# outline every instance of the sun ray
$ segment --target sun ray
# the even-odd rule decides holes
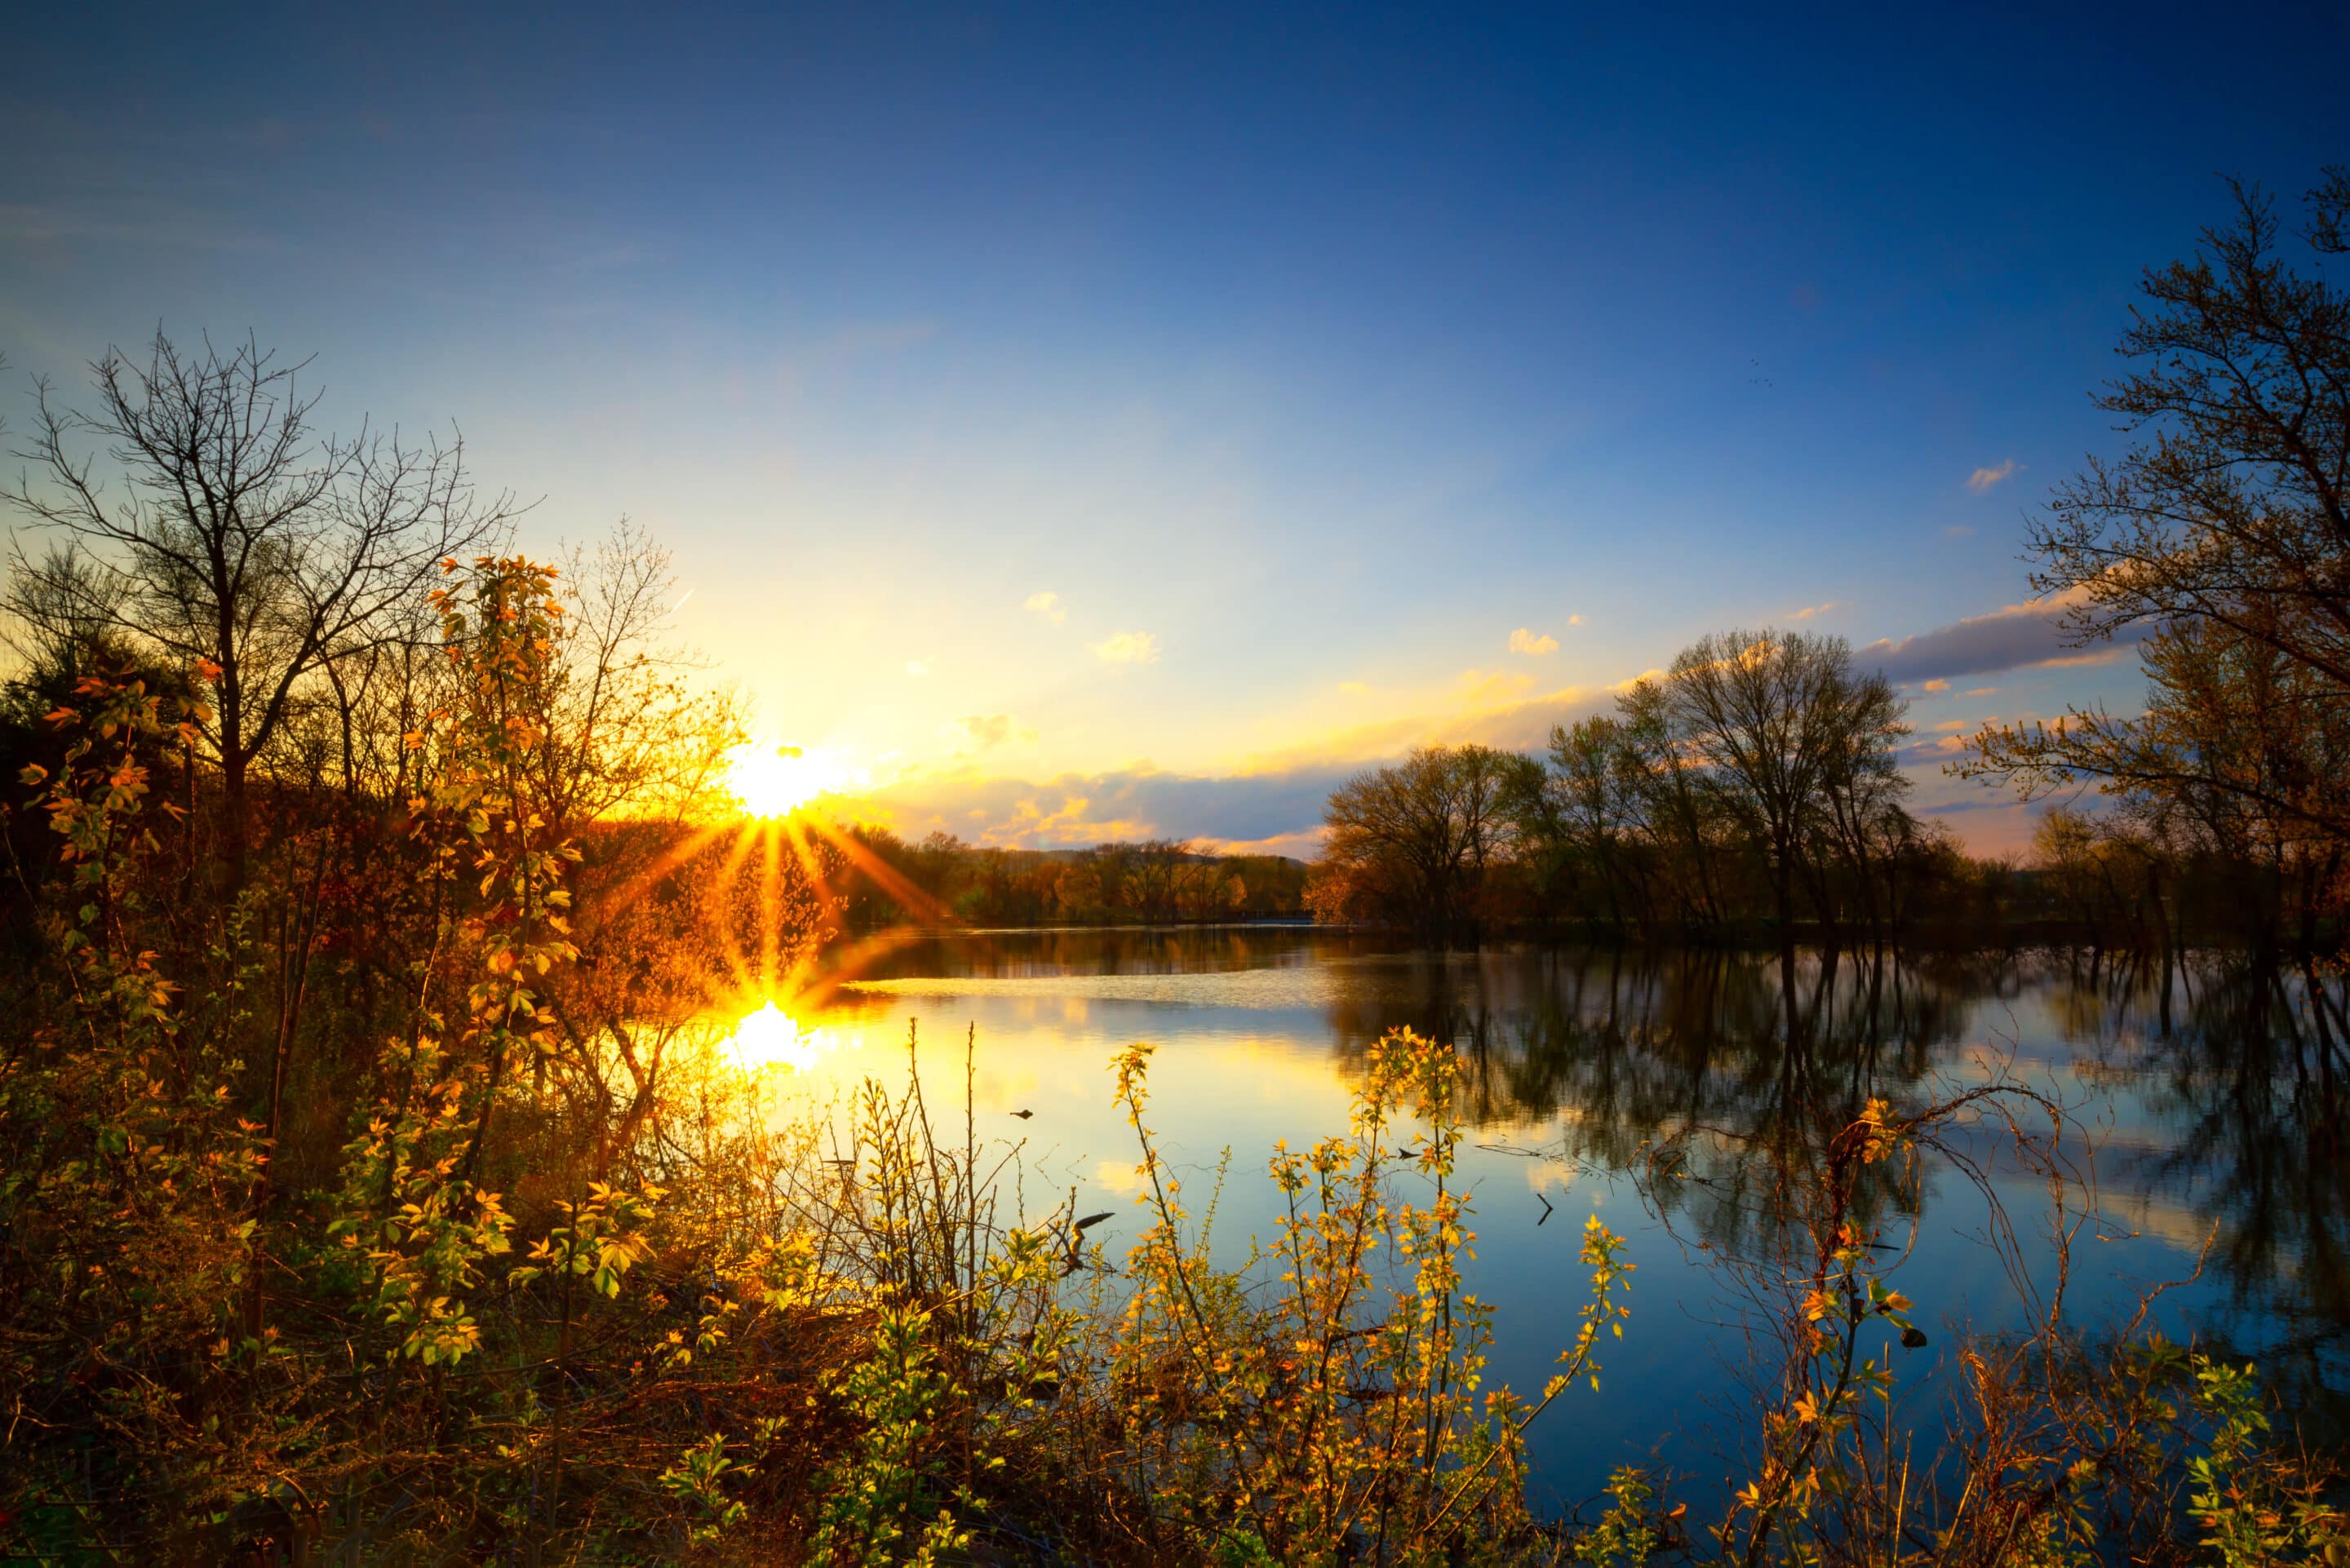
[[[903,927],[893,927],[866,936],[830,955],[820,971],[812,971],[793,994],[802,1007],[820,1008],[829,1003],[839,988],[862,977],[875,962],[925,939],[920,932]]]
[[[835,898],[830,875],[817,848],[810,840],[806,828],[814,819],[807,817],[792,817],[780,824],[797,862],[819,898],[829,903]]]
[[[616,888],[612,898],[606,901],[610,908],[619,909],[632,905],[652,886],[673,870],[694,858],[733,827],[733,824],[721,823],[696,829],[662,852]]]
[[[920,888],[862,843],[824,815],[817,814],[804,818],[806,826],[832,844],[853,867],[899,904],[903,909],[924,919],[944,922],[950,914],[943,902]]]
[[[771,821],[760,825],[761,881],[759,891],[759,975],[762,984],[771,992],[776,981],[780,953],[783,895],[781,857],[782,841],[788,823]]]
[[[717,872],[715,885],[722,892],[715,916],[716,930],[733,981],[733,995],[751,995],[756,982],[735,917],[732,891],[755,842],[752,824],[741,826]],[[723,993],[713,992],[713,1000],[720,1000]]]

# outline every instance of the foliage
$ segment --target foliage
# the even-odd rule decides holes
[[[1662,1476],[1619,1470],[1591,1528],[1534,1516],[1525,1437],[1625,1330],[1626,1247],[1594,1218],[1579,1241],[1592,1286],[1546,1386],[1523,1397],[1487,1385],[1492,1314],[1471,1289],[1476,1216],[1458,1161],[1496,1085],[1452,1033],[1364,1028],[1347,1127],[1267,1161],[1281,1220],[1228,1268],[1150,1127],[1147,1046],[1111,1064],[1137,1144],[1141,1231],[1113,1261],[1072,1194],[1038,1213],[1020,1188],[1020,1150],[977,1139],[968,1041],[961,1138],[936,1122],[911,1044],[903,1084],[870,1080],[830,1121],[785,1119],[710,1038],[709,1003],[787,990],[837,925],[914,917],[1215,920],[1238,912],[1391,918],[1447,941],[1517,917],[1605,912],[1614,929],[1720,930],[1761,918],[1900,935],[1927,895],[1971,875],[1899,805],[1899,703],[1832,641],[1750,633],[1712,640],[1534,760],[1476,746],[1428,751],[1342,789],[1321,867],[1159,840],[1049,856],[785,824],[744,831],[716,814],[715,763],[742,735],[740,710],[659,640],[666,558],[629,530],[567,575],[525,557],[427,547],[497,530],[504,506],[473,507],[454,454],[328,441],[304,469],[307,404],[258,352],[182,360],[161,343],[147,373],[103,363],[99,425],[46,411],[35,443],[50,487],[16,500],[103,558],[64,551],[19,579],[42,661],[9,687],[5,718],[31,807],[7,823],[16,877],[0,1060],[0,1553],[68,1561],[1006,1561],[1259,1563],[1635,1563],[1692,1547]],[[2092,1346],[2050,1314],[2015,1341],[1965,1340],[1966,1422],[1946,1466],[1892,1466],[1898,1355],[1918,1332],[1881,1239],[1916,1209],[1924,1152],[1996,1096],[1906,1105],[1891,1090],[1824,1088],[1790,954],[1760,1012],[1789,1087],[1762,1129],[1660,1128],[1651,1202],[1677,1220],[1719,1189],[1768,1193],[1767,1213],[1725,1222],[1786,1355],[1758,1399],[1752,1468],[1711,1539],[1725,1559],[1897,1563],[2079,1561],[2100,1535],[2174,1561],[2324,1558],[2344,1546],[2324,1467],[2277,1437],[2250,1367],[2131,1332]],[[2036,887],[2098,931],[2132,924],[2174,948],[2200,856],[2231,866],[2279,836],[2239,785],[2257,774],[2315,800],[2326,752],[2262,747],[2201,753],[2234,783],[2168,811],[2050,822]],[[2316,701],[2273,639],[2171,630],[2151,646],[2182,746],[2244,700]],[[158,491],[107,511],[68,446],[96,427],[138,473],[255,442],[255,573],[205,576],[236,517]],[[2015,1157],[2053,1170],[2054,1131]]]
[[[1468,1199],[1452,1185],[1461,1137],[1454,1052],[1404,1029],[1379,1041],[1356,1093],[1353,1129],[1297,1152],[1280,1145],[1269,1168],[1286,1211],[1266,1251],[1271,1293],[1261,1300],[1208,1262],[1204,1231],[1186,1235],[1190,1217],[1146,1124],[1148,1047],[1134,1045],[1117,1060],[1118,1092],[1142,1149],[1140,1201],[1149,1220],[1128,1258],[1132,1287],[1113,1350],[1113,1384],[1121,1393],[1108,1461],[1152,1489],[1153,1523],[1168,1548],[1232,1554],[1252,1541],[1282,1563],[1506,1561],[1525,1549],[1531,1532],[1521,1497],[1524,1430],[1575,1381],[1597,1385],[1596,1350],[1604,1330],[1620,1334],[1621,1241],[1592,1219],[1582,1249],[1594,1282],[1576,1336],[1539,1399],[1526,1404],[1502,1388],[1479,1396],[1491,1335],[1489,1309],[1463,1287],[1474,1238]]]

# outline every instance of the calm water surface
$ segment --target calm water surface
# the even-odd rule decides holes
[[[2071,1111],[2069,1206],[2089,1217],[2074,1243],[2065,1310],[2085,1326],[2125,1314],[2150,1286],[2202,1273],[2160,1297],[2154,1316],[2169,1333],[2255,1357],[2315,1438],[2340,1444],[2350,1376],[2350,1269],[2345,1262],[2344,1056],[2320,1033],[2300,985],[2208,961],[2161,982],[2050,955],[1939,956],[1875,964],[1804,955],[1790,998],[1775,957],[1510,948],[1440,956],[1307,928],[995,932],[910,941],[873,960],[804,1018],[820,1049],[795,1084],[820,1099],[870,1075],[901,1077],[909,1024],[919,1032],[925,1082],[959,1106],[968,1029],[980,1133],[1018,1142],[1026,1193],[1040,1212],[1076,1189],[1079,1209],[1117,1212],[1100,1231],[1114,1259],[1139,1227],[1133,1137],[1111,1100],[1110,1054],[1133,1040],[1153,1042],[1150,1122],[1198,1200],[1231,1152],[1213,1240],[1219,1260],[1238,1263],[1274,1226],[1271,1147],[1342,1131],[1367,1045],[1398,1024],[1452,1041],[1463,1058],[1478,1236],[1471,1287],[1496,1305],[1498,1345],[1488,1379],[1538,1391],[1586,1296],[1579,1225],[1592,1212],[1630,1239],[1633,1319],[1604,1359],[1603,1392],[1563,1399],[1533,1435],[1544,1490],[1554,1501],[1587,1496],[1616,1463],[1664,1461],[1702,1490],[1741,1448],[1752,1272],[1723,1267],[1727,1257],[1771,1265],[1773,1210],[1749,1149],[1796,1145],[1870,1094],[1911,1108],[2002,1075],[2059,1100]],[[2003,1153],[1994,1125],[1960,1127],[1956,1147],[1982,1168],[1991,1197],[1945,1162],[1914,1204],[1889,1199],[1877,1217],[1889,1241],[1915,1244],[1894,1275],[1932,1342],[1898,1358],[1905,1399],[1930,1438],[1953,1324],[1998,1329],[2028,1321],[2025,1295],[2055,1285],[2048,1184]],[[1690,1179],[1650,1176],[1649,1149],[1694,1127]],[[2013,1222],[2020,1271],[2001,1261],[1991,1198]]]

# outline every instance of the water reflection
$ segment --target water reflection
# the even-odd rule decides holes
[[[759,1007],[740,1018],[726,1039],[724,1047],[737,1068],[754,1074],[774,1069],[800,1072],[813,1070],[827,1054],[851,1042],[827,1025],[806,1023],[785,1012],[770,998]]]
[[[903,1033],[910,1017],[934,1041],[979,1033],[978,1105],[1056,1183],[1112,1189],[1133,1156],[1108,1103],[1103,1061],[1125,1040],[1156,1041],[1165,1135],[1203,1170],[1234,1149],[1225,1227],[1238,1250],[1268,1216],[1250,1182],[1271,1142],[1343,1126],[1345,1093],[1372,1041],[1400,1023],[1454,1042],[1463,1059],[1483,1234],[1477,1288],[1532,1331],[1522,1382],[1538,1382],[1552,1303],[1575,1289],[1570,1245],[1540,1224],[1560,1200],[1600,1206],[1645,1249],[1646,1336],[1616,1378],[1633,1397],[1554,1441],[1553,1458],[1594,1461],[1667,1438],[1675,1397],[1703,1391],[1703,1368],[1737,1355],[1711,1324],[1722,1257],[1769,1259],[1800,1243],[1804,1177],[1872,1098],[1912,1110],[2000,1077],[2034,1086],[2070,1110],[2082,1202],[2097,1201],[2094,1255],[2072,1283],[2071,1310],[2085,1320],[2127,1306],[2147,1285],[2191,1272],[2206,1235],[2218,1234],[2203,1279],[2164,1300],[2173,1325],[2254,1355],[2321,1438],[2342,1432],[2350,1279],[2345,1264],[2345,1023],[2339,986],[2217,959],[2154,972],[2041,953],[1910,957],[1504,950],[1437,956],[1305,929],[1000,932],[905,942],[831,996],[810,1021],[839,1041]],[[1933,1310],[1994,1324],[2023,1313],[2008,1278],[2045,1265],[2022,1241],[1998,1266],[1983,1246],[1986,1194],[2028,1235],[2049,1199],[2043,1177],[2002,1155],[2000,1127],[1958,1126],[1952,1159],[1980,1164],[1983,1188],[1935,1172],[1857,1191],[1865,1219],[1916,1243],[1908,1293]],[[862,1066],[817,1054],[807,1074],[847,1080]]]

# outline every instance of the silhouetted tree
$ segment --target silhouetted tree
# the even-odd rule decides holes
[[[199,727],[220,774],[225,807],[224,871],[231,887],[244,880],[248,774],[297,707],[303,686],[335,662],[418,635],[414,607],[442,558],[469,556],[502,535],[515,510],[509,495],[477,500],[465,473],[463,441],[410,443],[396,434],[319,435],[311,420],[320,393],[296,387],[302,365],[282,365],[251,341],[229,352],[183,350],[159,331],[142,368],[112,348],[91,366],[93,404],[66,408],[39,382],[36,414],[21,452],[32,470],[1,493],[30,524],[61,534],[68,548],[37,562],[19,556],[18,577],[37,586],[13,597],[20,616],[69,618],[114,629],[181,668],[217,668],[212,716]]]
[[[2095,399],[2134,438],[2117,459],[2092,458],[2028,526],[2036,587],[2063,606],[2071,635],[2086,644],[2143,624],[2156,628],[2142,651],[2154,690],[2143,718],[2078,709],[2057,724],[1986,728],[1960,772],[2014,783],[2025,796],[2089,782],[2112,794],[2173,800],[2243,853],[2263,855],[2313,886],[2330,882],[2350,833],[2350,295],[2324,270],[2350,250],[2350,170],[2334,168],[2306,199],[2308,221],[2298,235],[2312,271],[2299,271],[2281,254],[2284,234],[2271,200],[2255,188],[2232,183],[2237,213],[2228,225],[2206,229],[2195,256],[2146,273],[2142,305],[2119,349],[2137,368]]]

